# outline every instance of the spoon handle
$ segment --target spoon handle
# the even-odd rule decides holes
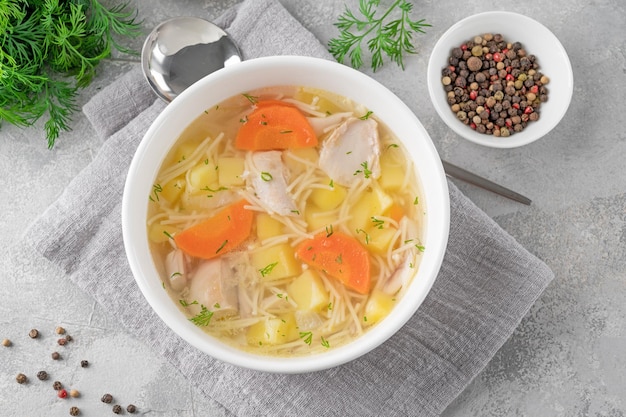
[[[493,192],[526,205],[530,205],[532,200],[520,194],[502,186],[468,171],[464,169],[442,160],[442,162],[446,175],[459,179],[482,188]]]

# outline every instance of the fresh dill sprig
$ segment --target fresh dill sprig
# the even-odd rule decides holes
[[[52,148],[61,131],[69,131],[72,114],[77,110],[76,98],[78,90],[88,85],[93,79],[100,61],[110,56],[112,48],[128,54],[130,50],[118,44],[117,38],[135,37],[141,34],[140,23],[136,21],[136,11],[131,10],[128,2],[107,8],[97,0],[31,0],[27,2],[8,0],[0,2],[0,123],[7,122],[22,127],[30,126],[43,116],[48,116],[45,126],[48,147]]]
[[[418,53],[413,43],[414,34],[425,33],[423,28],[432,26],[423,19],[414,20],[410,17],[414,5],[408,0],[396,0],[378,17],[377,13],[380,0],[359,0],[359,17],[347,7],[343,14],[339,16],[337,21],[334,25],[340,30],[339,36],[331,39],[328,44],[330,53],[342,64],[347,57],[353,67],[359,69],[363,64],[363,51],[365,43],[371,55],[371,67],[374,72],[383,65],[383,53],[404,70],[404,54]]]

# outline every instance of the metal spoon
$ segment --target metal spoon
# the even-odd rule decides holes
[[[214,24],[204,19],[193,17],[178,17],[165,21],[154,28],[144,43],[141,56],[142,70],[150,85],[157,95],[165,101],[170,102],[185,89],[207,75],[217,70],[242,60],[240,51],[237,46],[228,36],[226,32]]]
[[[181,92],[208,74],[232,64],[241,62],[242,55],[237,46],[221,28],[206,20],[194,17],[177,17],[159,24],[150,34],[143,45],[141,60],[143,72],[151,87],[159,97],[168,102],[172,101]],[[456,178],[527,205],[531,203],[530,199],[442,160],[446,175]]]

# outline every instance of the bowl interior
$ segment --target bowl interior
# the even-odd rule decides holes
[[[461,136],[475,143],[498,148],[510,148],[524,145],[533,142],[550,132],[560,121],[566,112],[573,94],[573,75],[570,61],[564,48],[554,34],[540,23],[526,16],[510,12],[493,11],[470,16],[456,23],[445,32],[436,44],[429,60],[427,76],[429,93],[434,106],[440,116],[448,126]],[[441,71],[447,64],[451,50],[466,41],[484,33],[501,33],[507,42],[520,42],[529,54],[533,54],[537,57],[541,72],[551,78],[548,87],[548,101],[541,104],[540,119],[527,125],[524,130],[506,138],[500,138],[476,132],[458,120],[448,104],[441,80]]]
[[[271,372],[292,373],[319,370],[345,363],[373,349],[397,331],[415,312],[430,289],[440,267],[447,242],[449,222],[449,205],[447,183],[436,149],[420,122],[405,104],[382,85],[361,73],[345,66],[326,60],[301,57],[269,57],[246,61],[216,72],[199,81],[175,99],[156,119],[144,137],[131,163],[124,192],[122,212],[123,235],[129,264],[140,289],[154,310],[167,325],[193,346],[220,360],[248,368]],[[189,322],[163,289],[149,249],[146,228],[148,198],[161,162],[181,133],[202,111],[230,97],[256,88],[281,85],[303,85],[320,88],[338,93],[366,106],[391,128],[404,144],[414,160],[421,180],[427,209],[424,240],[427,253],[409,290],[387,318],[353,343],[333,349],[321,355],[291,358],[262,356],[244,352],[219,342]]]

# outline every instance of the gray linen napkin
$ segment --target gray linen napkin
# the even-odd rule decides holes
[[[428,297],[413,318],[390,340],[358,360],[330,370],[300,375],[278,375],[246,370],[214,360],[193,348],[167,328],[153,312],[139,291],[126,262],[122,239],[120,214],[123,185],[132,156],[144,133],[165,105],[152,95],[137,69],[122,77],[93,97],[83,110],[98,134],[108,137],[94,161],[75,178],[60,197],[26,232],[25,241],[64,272],[74,282],[124,325],[128,332],[163,356],[198,388],[236,415],[359,416],[437,416],[482,369],[511,334],[553,277],[547,266],[522,247],[450,183],[451,213],[450,239],[441,271]],[[298,54],[331,59],[324,47],[275,0],[247,0],[223,16],[219,22],[241,46],[247,58],[268,55]]]

